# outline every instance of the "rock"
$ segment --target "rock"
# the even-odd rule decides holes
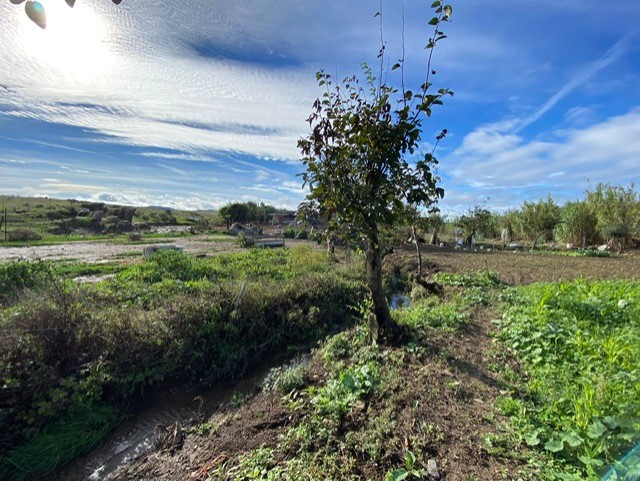
[[[430,476],[434,479],[436,480],[440,480],[441,478],[440,474],[438,470],[436,461],[433,459],[429,459],[427,462],[427,471]]]

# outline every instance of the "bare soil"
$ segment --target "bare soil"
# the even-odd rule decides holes
[[[489,270],[497,273],[501,281],[510,285],[524,285],[537,282],[546,282],[569,281],[579,279],[599,280],[604,279],[640,279],[640,251],[630,250],[618,256],[604,257],[577,257],[548,253],[531,253],[527,251],[502,251],[498,250],[473,252],[423,245],[421,249],[427,272],[443,271],[455,273],[474,272],[481,270]],[[393,263],[393,257],[407,258],[417,270],[417,257],[415,253],[415,245],[404,245],[384,261]]]

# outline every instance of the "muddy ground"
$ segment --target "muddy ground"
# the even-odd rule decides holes
[[[427,265],[430,261],[437,266],[436,270],[455,273],[474,272],[480,270],[489,270],[497,273],[501,281],[510,285],[524,285],[537,282],[571,281],[582,278],[595,280],[602,279],[640,279],[640,251],[632,250],[625,252],[618,256],[604,257],[572,257],[564,255],[547,253],[532,253],[528,251],[502,251],[498,250],[473,252],[456,250],[431,246],[422,246],[421,251]],[[398,254],[402,255],[409,254],[412,259],[417,258],[414,245],[405,245],[396,250],[397,252],[389,256],[384,262],[393,263]]]

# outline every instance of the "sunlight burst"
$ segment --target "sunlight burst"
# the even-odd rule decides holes
[[[37,28],[25,15],[18,31],[26,56],[53,69],[70,80],[84,83],[91,81],[109,69],[113,61],[113,55],[109,50],[106,25],[99,13],[83,2],[77,2],[74,8],[69,8],[65,2],[41,0],[46,11],[47,23],[46,29]]]

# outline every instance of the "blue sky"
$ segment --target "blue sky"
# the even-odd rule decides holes
[[[125,0],[118,6],[107,0],[78,0],[72,10],[61,0],[40,0],[47,12],[47,29],[42,31],[25,16],[23,5],[0,2],[0,193],[84,199],[138,205],[160,205],[186,209],[217,208],[231,201],[260,201],[293,209],[305,196],[298,173],[302,170],[296,143],[309,130],[305,121],[319,92],[314,74],[321,67],[342,77],[358,72],[362,60],[374,65],[379,45],[378,2],[373,0],[184,0],[180,2]],[[559,202],[581,198],[587,188],[601,182],[626,185],[637,180],[640,166],[640,1],[605,2],[590,0],[466,0],[454,4],[453,21],[442,28],[449,37],[434,52],[435,86],[451,88],[457,94],[424,122],[423,149],[428,151],[436,135],[445,127],[450,133],[436,152],[445,196],[440,209],[452,216],[478,204],[500,210],[551,195]],[[407,83],[418,84],[424,72],[430,1],[404,0]],[[390,60],[400,56],[402,1],[386,0],[383,4],[384,35]]]

